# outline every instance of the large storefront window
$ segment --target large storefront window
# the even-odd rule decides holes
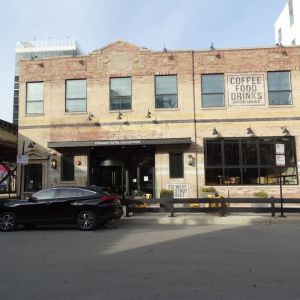
[[[205,149],[205,181],[206,185],[272,185],[280,184],[280,173],[282,178],[282,183],[286,185],[290,184],[298,184],[298,180],[296,162],[295,141],[293,137],[268,137],[264,138],[235,138],[213,139],[208,139],[204,141]],[[285,159],[286,165],[283,167],[276,166],[275,146],[277,142],[285,145]]]

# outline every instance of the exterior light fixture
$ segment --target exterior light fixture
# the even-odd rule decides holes
[[[212,136],[213,135],[219,135],[219,133],[216,128],[213,128]]]
[[[286,126],[282,126],[284,127],[281,127],[282,131],[283,134],[288,135],[289,135],[290,132],[289,131]]]
[[[247,134],[252,135],[254,134],[254,132],[251,127],[248,127],[247,130]]]
[[[189,154],[187,157],[188,159],[188,165],[191,165],[189,166],[193,165],[193,156]]]
[[[117,119],[121,120],[123,117],[123,115],[119,110],[118,117]]]
[[[53,158],[52,160],[51,158],[50,165],[52,169],[56,169],[57,167],[57,160]]]
[[[94,118],[94,114],[93,114],[89,112],[88,117],[89,122],[90,121]]]
[[[32,141],[31,140],[27,148],[30,149],[34,149],[34,147],[36,143]]]
[[[151,113],[148,108],[148,112],[146,118],[151,118]]]
[[[101,123],[99,122],[95,122],[94,125],[100,127],[101,125]]]

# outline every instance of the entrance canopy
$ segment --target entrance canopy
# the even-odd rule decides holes
[[[191,144],[191,138],[168,138],[166,139],[137,139],[117,140],[85,141],[76,141],[54,142],[48,142],[48,148],[59,148],[76,147],[80,147],[103,146],[120,146],[139,145],[143,146],[144,145],[187,145]]]

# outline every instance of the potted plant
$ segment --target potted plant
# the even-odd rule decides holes
[[[161,189],[160,192],[160,198],[169,199],[173,198],[174,197],[174,193],[173,190],[165,189]]]
[[[217,192],[215,188],[213,187],[203,187],[201,190],[202,199],[203,198],[207,198],[216,197]]]

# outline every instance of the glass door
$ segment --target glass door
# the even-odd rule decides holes
[[[29,165],[26,165],[25,168],[24,187],[24,191],[27,192],[34,192],[38,191],[42,189],[42,164],[33,164]]]

